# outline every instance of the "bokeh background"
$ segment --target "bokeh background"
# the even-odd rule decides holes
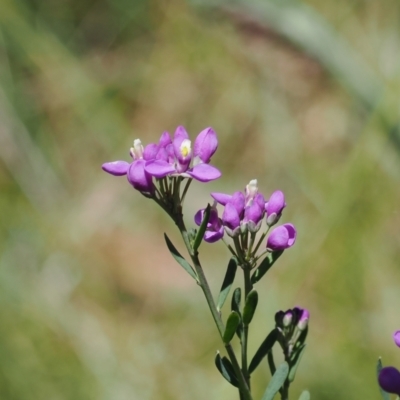
[[[163,243],[163,231],[179,244],[177,229],[155,205],[130,187],[126,180],[102,173],[102,162],[127,158],[133,139],[140,137],[144,143],[157,141],[162,132],[183,124],[192,136],[211,125],[219,136],[219,149],[212,162],[224,172],[219,182],[192,184],[185,210],[190,227],[193,213],[207,203],[210,191],[234,192],[256,177],[266,197],[276,189],[285,191],[288,206],[281,221],[295,223],[299,237],[259,285],[260,303],[251,334],[250,353],[254,352],[274,323],[274,312],[300,305],[311,311],[309,344],[292,390],[293,400],[307,387],[315,399],[379,399],[375,375],[376,358],[382,355],[384,364],[400,365],[400,355],[390,336],[400,327],[399,252],[400,139],[399,126],[400,70],[400,3],[396,1],[336,0],[157,1],[143,0],[0,0],[0,399],[11,400],[237,399],[236,391],[221,378],[213,363],[216,349],[223,350],[201,292],[188,275],[172,260]],[[201,246],[204,266],[215,294],[219,289],[229,255],[222,243]],[[255,399],[261,397],[270,374],[264,362],[253,376]]]

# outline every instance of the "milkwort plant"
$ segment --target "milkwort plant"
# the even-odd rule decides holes
[[[261,400],[272,400],[279,391],[282,400],[289,400],[289,388],[294,379],[305,345],[308,329],[309,312],[299,307],[275,313],[275,328],[269,332],[252,358],[248,356],[249,329],[258,304],[258,293],[255,287],[286,249],[294,245],[297,231],[292,223],[276,226],[286,205],[284,194],[277,190],[267,199],[258,191],[257,180],[251,180],[243,191],[236,191],[232,195],[223,193],[211,193],[213,203],[195,213],[194,221],[198,228],[188,230],[184,221],[183,206],[185,198],[192,181],[207,182],[220,178],[221,172],[209,163],[218,146],[217,136],[213,128],[206,128],[197,135],[193,146],[185,129],[181,126],[176,129],[173,139],[167,131],[162,134],[158,143],[151,143],[144,147],[139,139],[135,140],[130,151],[131,161],[117,161],[104,163],[102,169],[113,176],[126,176],[129,183],[144,196],[155,201],[174,221],[180,232],[191,262],[187,261],[177,250],[165,233],[166,246],[174,258],[190,275],[202,289],[216,326],[226,350],[227,356],[222,356],[218,351],[215,360],[216,367],[224,378],[238,389],[240,400],[253,400],[251,389],[251,375],[266,356],[272,377]],[[215,302],[200,261],[199,248],[203,241],[211,243],[223,240],[231,255],[219,293]],[[225,317],[222,312],[222,308],[232,288],[238,267],[242,270],[244,294],[240,287],[234,288],[231,298],[231,312]],[[284,362],[276,367],[272,350],[276,343],[283,352]],[[235,353],[231,343],[237,335],[240,342],[240,355]],[[299,400],[306,400],[310,398],[309,392],[304,390]],[[220,218],[217,206],[224,207]]]

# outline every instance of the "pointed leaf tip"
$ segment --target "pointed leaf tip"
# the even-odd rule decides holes
[[[237,261],[235,257],[232,257],[229,262],[228,265],[224,280],[221,287],[220,292],[218,297],[217,306],[219,312],[222,308],[230,291],[232,285],[235,278],[236,273],[237,269]]]

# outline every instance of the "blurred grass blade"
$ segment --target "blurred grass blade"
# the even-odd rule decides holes
[[[191,276],[198,282],[198,278],[197,275],[194,270],[188,262],[183,258],[165,233],[164,234],[165,240],[168,248],[171,254],[175,259],[189,274]]]
[[[277,369],[271,380],[268,385],[264,394],[262,398],[262,400],[272,400],[275,396],[276,394],[283,385],[288,375],[289,371],[289,366],[287,362],[283,362]]]
[[[218,297],[217,306],[219,312],[222,308],[225,302],[230,290],[236,275],[237,267],[237,261],[235,257],[232,257],[229,262],[228,265],[224,280],[221,287],[220,292]]]

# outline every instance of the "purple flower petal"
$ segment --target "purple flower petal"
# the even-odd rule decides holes
[[[378,380],[380,387],[385,391],[389,393],[396,394],[400,396],[400,372],[395,368],[391,366],[387,367],[383,367],[379,373]]]
[[[270,234],[267,241],[267,248],[273,251],[285,250],[290,247],[295,243],[296,237],[296,231],[295,227],[291,224],[284,224],[273,229]]]
[[[218,142],[217,137],[215,131],[211,128],[207,128],[202,131],[198,135],[195,140],[193,152],[195,157],[198,156],[204,163],[208,163],[215,152],[218,146]]]
[[[244,213],[244,222],[248,222],[251,221],[255,223],[256,225],[263,217],[264,209],[260,207],[257,203],[254,202],[253,204],[245,208]]]
[[[175,168],[172,165],[165,161],[161,160],[153,160],[155,161],[146,162],[145,168],[146,172],[157,178],[162,178],[168,175],[169,174],[176,172]]]
[[[273,192],[273,193],[269,199],[265,206],[265,210],[267,214],[267,216],[271,215],[272,213],[279,214],[281,213],[283,209],[286,205],[284,196],[283,192],[278,190],[278,191]]]
[[[223,237],[224,233],[224,229],[222,225],[221,224],[221,228],[217,231],[206,231],[204,235],[204,240],[209,243],[213,243],[219,240]]]
[[[245,197],[243,193],[239,191],[237,191],[232,195],[232,199],[230,201],[235,207],[239,215],[242,215],[243,212],[245,207]]]
[[[399,348],[400,346],[400,330],[396,331],[393,335],[393,338],[395,343]]]
[[[139,159],[131,164],[128,171],[127,176],[128,180],[132,185],[136,189],[142,192],[148,193],[152,193],[154,190],[154,185],[152,181],[152,176],[146,172],[145,168],[146,160]]]
[[[169,133],[164,131],[159,140],[158,146],[162,147],[166,148],[167,146],[168,145],[172,143],[171,137]]]
[[[143,152],[143,159],[147,161],[149,161],[155,159],[157,154],[159,150],[159,146],[157,144],[153,143],[151,143],[146,146]]]
[[[110,174],[115,176],[119,176],[126,175],[130,165],[131,164],[125,161],[113,161],[115,162],[110,162],[102,164],[102,169],[106,172]]]
[[[223,224],[229,228],[229,229],[233,230],[240,226],[240,217],[236,207],[230,202],[226,204],[222,217]]]
[[[189,139],[189,135],[188,134],[183,126],[178,126],[174,134],[174,140],[172,141],[176,141],[175,140],[180,142],[184,140],[185,139]]]
[[[186,171],[186,173],[195,179],[202,182],[206,182],[211,181],[217,179],[221,176],[221,172],[216,168],[208,164],[203,164],[203,163],[197,165],[190,169]]]
[[[224,193],[213,192],[215,193],[211,193],[211,197],[215,200],[220,204],[224,206],[232,199],[232,196]]]

